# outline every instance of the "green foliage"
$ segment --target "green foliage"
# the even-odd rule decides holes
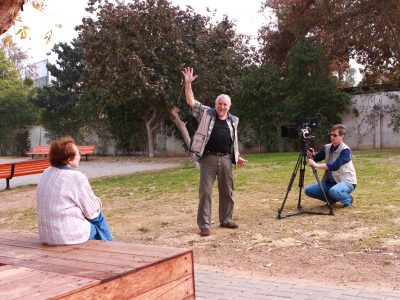
[[[37,120],[37,112],[33,106],[28,102],[27,97],[30,88],[29,81],[22,81],[19,77],[17,69],[6,56],[4,50],[0,49],[0,136],[0,155],[12,154],[15,155],[24,153],[29,148],[28,135],[27,133],[29,126],[33,125]]]
[[[261,152],[261,145],[270,150],[276,148],[276,144],[280,133],[280,126],[285,117],[285,110],[286,112],[285,102],[287,94],[287,87],[286,80],[282,78],[277,69],[271,65],[263,65],[259,67],[255,67],[242,79],[240,92],[237,106],[240,113],[240,119],[241,127],[246,131],[241,130],[242,133],[241,142],[247,142],[249,147],[253,141],[258,147]]]
[[[226,18],[216,24],[211,24],[208,18],[195,13],[192,9],[181,10],[166,0],[156,0],[143,1],[135,0],[128,4],[118,2],[114,4],[107,1],[92,1],[87,8],[95,17],[85,19],[79,29],[80,36],[83,42],[85,67],[84,86],[95,94],[98,105],[105,108],[103,112],[110,121],[109,125],[112,131],[127,147],[140,138],[137,133],[129,134],[127,128],[134,129],[147,139],[145,125],[155,113],[156,117],[152,126],[166,120],[172,108],[178,107],[181,113],[188,114],[188,109],[182,95],[182,69],[186,66],[193,66],[199,78],[193,89],[200,100],[207,104],[211,104],[219,93],[232,93],[236,86],[236,82],[242,68],[246,61],[246,49],[244,39],[235,33],[233,23]],[[115,122],[120,118],[124,122]],[[137,130],[140,124],[142,129]]]
[[[338,92],[336,79],[330,75],[329,68],[329,62],[324,54],[324,50],[322,46],[314,43],[307,39],[298,39],[289,54],[289,74],[288,78],[289,86],[289,98],[291,113],[291,121],[297,121],[304,117],[310,117],[315,116],[318,112],[323,118],[323,130],[329,129],[333,124],[341,122],[341,114],[348,110],[351,104],[349,95],[339,91]]]
[[[395,102],[387,107],[384,107],[385,113],[386,111],[389,115],[391,119],[390,125],[388,126],[393,128],[393,131],[398,132],[400,131],[400,95],[397,93],[388,93],[387,96]]]
[[[275,66],[266,64],[259,67],[255,67],[242,79],[239,106],[242,128],[246,129],[242,136],[242,141],[251,146],[251,141],[257,145],[260,152],[263,147],[267,150],[282,150],[285,146],[284,142],[280,137],[280,125],[297,124],[300,119],[315,116],[318,112],[323,118],[323,127],[312,133],[321,138],[333,124],[341,121],[340,115],[350,108],[350,97],[346,94],[338,91],[336,79],[330,75],[329,63],[324,53],[323,47],[307,39],[298,39],[289,53],[288,64],[288,74],[286,78],[284,72],[279,72]]]
[[[327,56],[330,62],[330,69],[337,72],[341,82],[344,78],[343,74],[349,66],[350,57],[354,59],[365,67],[365,83],[379,83],[393,80],[391,72],[399,65],[400,59],[399,35],[400,25],[400,2],[396,0],[379,1],[371,0],[357,1],[349,0],[323,1],[263,0],[264,9],[272,9],[277,17],[274,21],[262,28],[260,37],[263,47],[264,60],[272,61],[285,69],[287,65],[286,57],[296,39],[308,37],[324,45]]]
[[[97,117],[95,102],[90,94],[81,89],[81,76],[85,73],[81,62],[82,58],[82,49],[80,40],[74,39],[70,45],[64,43],[56,44],[52,51],[58,55],[58,59],[55,65],[49,64],[48,69],[54,78],[51,86],[38,89],[36,94],[32,95],[31,100],[35,105],[41,109],[41,122],[48,132],[48,138],[52,139],[66,135],[71,135],[79,142],[84,140],[82,129],[93,124]],[[93,105],[86,105],[91,102]]]

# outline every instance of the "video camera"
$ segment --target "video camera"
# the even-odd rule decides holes
[[[319,127],[321,118],[319,114],[315,117],[308,117],[300,119],[300,120],[297,125],[282,125],[281,128],[281,137],[291,138],[298,139],[304,141],[311,140],[316,137],[312,135],[312,129]]]

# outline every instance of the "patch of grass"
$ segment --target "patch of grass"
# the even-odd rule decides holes
[[[27,230],[36,232],[37,222],[37,216],[36,209],[31,208],[27,209],[21,208],[23,209],[17,209],[10,211],[0,212],[0,228],[15,230],[21,231],[25,231]]]
[[[354,194],[354,206],[349,209],[335,209],[335,215],[301,215],[279,220],[276,213],[281,206],[299,153],[273,153],[244,155],[249,161],[246,167],[234,169],[235,183],[234,199],[235,203],[234,219],[240,223],[239,229],[233,231],[219,228],[218,211],[218,192],[215,184],[213,192],[213,221],[211,238],[199,239],[196,219],[198,200],[198,190],[199,170],[193,167],[186,159],[180,167],[172,169],[137,173],[130,175],[110,177],[91,181],[95,194],[102,199],[104,210],[116,240],[129,242],[133,241],[183,247],[192,246],[196,249],[226,247],[238,252],[255,247],[259,248],[272,247],[276,243],[287,244],[291,247],[324,247],[330,249],[344,248],[359,251],[364,249],[384,246],[395,236],[400,236],[400,204],[397,197],[400,192],[400,150],[386,150],[382,151],[354,151],[353,158],[359,180]],[[5,229],[11,229],[36,231],[36,213],[34,208],[16,207],[11,210],[0,211],[0,225]],[[285,213],[296,209],[298,197],[298,173],[284,208]],[[323,202],[307,197],[302,193],[302,204],[305,209],[315,211],[328,212]],[[305,175],[305,186],[316,181],[311,170],[307,165]],[[323,175],[319,169],[319,178]]]

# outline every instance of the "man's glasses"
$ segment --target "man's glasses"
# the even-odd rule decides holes
[[[341,135],[338,134],[330,134],[331,137],[337,137]]]

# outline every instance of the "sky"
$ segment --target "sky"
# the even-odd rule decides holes
[[[54,43],[67,42],[78,36],[73,27],[80,24],[82,19],[86,14],[85,9],[87,1],[83,0],[46,0],[46,7],[42,13],[32,8],[31,4],[26,4],[21,15],[24,24],[30,27],[29,34],[29,38],[25,40],[15,39],[17,44],[29,55],[29,62],[34,63],[49,58],[50,62],[54,63],[56,57],[45,55],[51,51]],[[184,10],[188,4],[198,13],[208,16],[207,7],[212,10],[216,10],[216,20],[221,20],[225,13],[231,20],[235,20],[237,27],[237,32],[252,36],[256,38],[258,30],[268,20],[259,12],[262,0],[231,1],[233,0],[170,0],[174,5],[179,6]],[[48,30],[53,30],[52,40],[47,44],[43,38]],[[10,28],[8,33],[12,35],[16,33],[18,29],[18,25]],[[56,28],[56,24],[61,24],[63,28]]]
[[[16,38],[15,40],[20,48],[27,53],[29,58],[28,63],[35,63],[47,59],[54,64],[57,58],[54,54],[48,56],[54,44],[61,42],[69,42],[78,35],[74,28],[81,23],[82,18],[86,15],[85,9],[87,2],[86,0],[46,0],[46,7],[42,13],[32,8],[31,4],[26,4],[21,15],[24,24],[30,27],[29,34],[29,38],[23,40]],[[197,13],[204,15],[209,15],[206,9],[216,10],[215,20],[221,20],[223,15],[227,15],[230,19],[235,21],[237,32],[253,37],[253,44],[257,44],[256,39],[259,29],[269,21],[271,14],[259,12],[262,4],[262,0],[169,0],[175,5],[185,9],[186,5],[190,5]],[[53,30],[52,40],[47,44],[43,38],[48,30]],[[6,32],[12,35],[18,30],[18,26],[13,26]],[[357,70],[356,75],[356,83],[362,78],[360,74]],[[358,68],[362,66],[350,61],[352,67]],[[56,28],[56,24],[61,24],[63,28]],[[44,74],[38,74],[40,77]]]

